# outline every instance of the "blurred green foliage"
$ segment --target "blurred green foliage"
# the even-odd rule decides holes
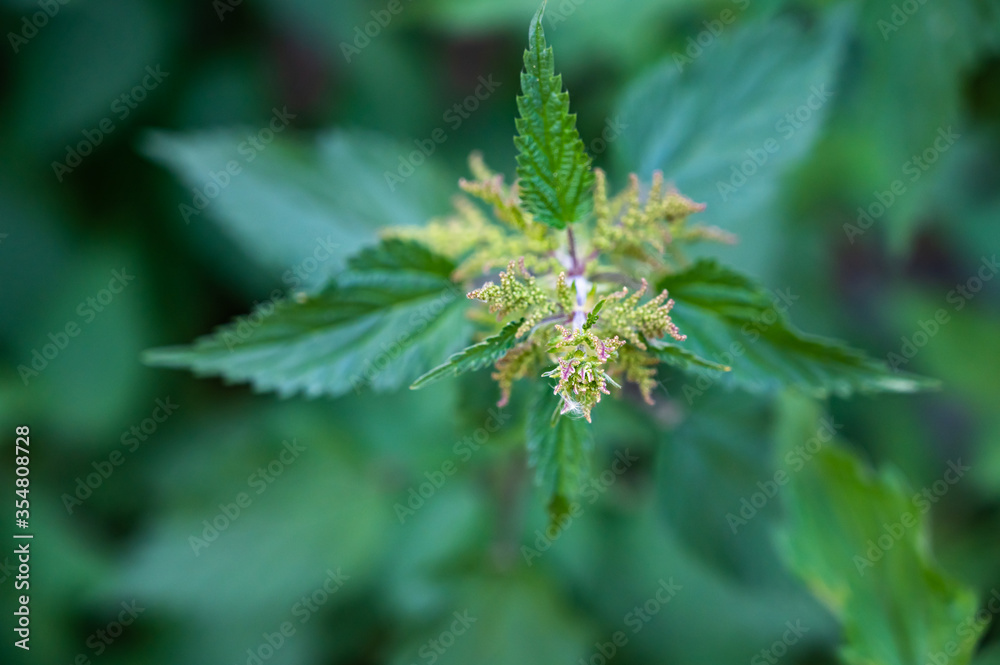
[[[482,150],[494,168],[513,175],[515,101],[525,33],[536,2],[404,0],[382,27],[389,2],[42,2],[9,0],[0,6],[6,44],[0,51],[0,354],[0,428],[12,443],[15,423],[32,427],[32,662],[12,646],[10,630],[0,647],[2,662],[189,663],[265,663],[602,662],[614,645],[614,662],[761,663],[763,650],[789,664],[835,662],[841,647],[848,662],[938,663],[950,641],[958,646],[946,662],[1000,663],[996,627],[987,627],[978,643],[960,631],[1000,588],[1000,356],[1000,283],[988,269],[1000,241],[1000,8],[994,0],[861,2],[567,0],[549,3],[546,27],[590,153],[615,181],[658,168],[686,194],[708,206],[702,218],[740,236],[740,244],[713,253],[774,289],[799,296],[787,315],[799,326],[844,339],[877,357],[904,356],[902,369],[941,379],[941,391],[913,396],[832,398],[819,405],[838,426],[836,444],[823,449],[735,530],[728,519],[788,465],[786,454],[816,433],[817,406],[790,395],[746,396],[715,385],[689,401],[683,375],[664,369],[656,407],[610,399],[596,422],[590,483],[573,522],[552,540],[525,468],[524,429],[530,398],[516,394],[500,419],[494,413],[495,389],[485,370],[413,392],[288,401],[141,365],[141,350],[186,341],[290,289],[313,290],[388,224],[418,224],[445,211],[469,150]],[[933,488],[957,459],[971,470],[932,502],[925,525],[907,533],[865,577],[832,553],[861,556],[920,488]],[[109,646],[99,637],[133,600],[144,610]],[[13,610],[12,547],[0,552],[3,614]],[[409,160],[414,172],[393,192],[383,178]],[[740,186],[736,172],[762,150],[768,156]],[[825,579],[824,607],[786,566],[790,561],[815,591]],[[475,97],[480,76],[501,82],[485,100]],[[107,292],[115,270],[135,277],[118,293]],[[12,453],[1,461],[3,487],[13,487]],[[623,454],[638,458],[620,475],[613,463]],[[429,142],[434,151],[417,166],[411,155]],[[790,643],[788,622],[809,628]],[[178,405],[164,421],[157,399]]]

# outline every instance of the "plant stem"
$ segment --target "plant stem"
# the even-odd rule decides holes
[[[571,265],[568,275],[576,291],[576,304],[572,316],[572,326],[575,331],[582,328],[586,320],[586,301],[591,285],[583,276],[586,268],[586,262],[579,261],[574,235],[571,228],[567,228],[567,236]]]
[[[578,258],[576,249],[575,238],[571,228],[567,228],[568,247],[571,260],[570,277],[575,277],[582,274],[582,267]]]

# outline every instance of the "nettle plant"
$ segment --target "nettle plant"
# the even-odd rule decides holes
[[[945,575],[930,555],[926,495],[913,491],[893,468],[874,473],[840,438],[840,424],[822,418],[822,399],[861,393],[918,391],[934,382],[899,372],[837,341],[801,333],[785,315],[797,297],[786,289],[772,292],[714,259],[692,258],[695,243],[734,243],[732,235],[699,221],[713,212],[672,189],[652,165],[667,164],[686,182],[710,181],[743,155],[743,118],[698,123],[709,135],[673,150],[694,110],[713,105],[747,115],[751,135],[814,83],[817,70],[832,81],[846,24],[841,13],[802,30],[777,17],[732,37],[679,74],[674,65],[639,83],[622,108],[631,128],[618,145],[650,143],[650,153],[632,150],[631,158],[649,166],[644,174],[621,179],[622,191],[612,193],[614,179],[593,168],[545,39],[540,9],[531,23],[518,100],[516,180],[508,182],[474,154],[451,213],[424,225],[413,224],[422,186],[384,196],[394,174],[382,169],[400,156],[369,141],[319,140],[311,159],[299,159],[301,146],[274,147],[221,197],[214,213],[273,268],[301,261],[314,247],[332,255],[331,244],[359,245],[358,219],[388,218],[399,224],[357,253],[332,278],[290,270],[308,284],[288,297],[278,296],[190,346],[151,351],[147,361],[252,384],[256,390],[313,397],[422,388],[436,382],[461,381],[460,409],[485,417],[493,399],[510,411],[486,422],[525,422],[528,460],[536,476],[551,523],[520,550],[527,566],[596,500],[599,475],[590,473],[590,459],[614,446],[657,444],[657,498],[615,513],[656,540],[608,543],[630,559],[664,540],[642,511],[655,507],[681,542],[705,563],[752,583],[775,583],[757,559],[762,555],[798,575],[844,626],[843,661],[854,664],[968,663],[985,624],[974,593]],[[158,146],[160,154],[197,184],[233,143],[231,136]],[[588,538],[632,538],[609,520],[580,520]],[[747,88],[767,78],[757,102],[747,103]],[[514,425],[506,425],[496,447],[518,438]],[[270,210],[293,211],[302,218],[271,220]],[[608,443],[594,451],[594,427]],[[454,378],[489,368],[496,385],[480,374]],[[333,226],[344,236],[315,237]],[[207,156],[191,170],[191,152]],[[527,527],[512,538],[531,540]],[[275,197],[297,203],[275,207]]]
[[[879,391],[910,392],[926,386],[925,380],[898,372],[836,341],[804,334],[789,324],[780,301],[750,279],[712,260],[689,261],[684,252],[695,243],[737,241],[729,232],[696,221],[705,208],[669,186],[659,171],[647,181],[632,173],[622,191],[611,195],[607,174],[592,167],[542,28],[543,6],[531,21],[516,119],[517,179],[509,185],[475,153],[469,160],[472,179],[460,181],[453,214],[423,226],[386,229],[380,242],[350,259],[345,270],[318,292],[272,302],[188,347],[151,351],[150,362],[253,383],[256,388],[287,395],[334,396],[366,388],[378,391],[425,387],[439,380],[491,366],[498,389],[498,405],[503,408],[520,384],[536,384],[527,421],[526,445],[553,520],[565,515],[588,477],[593,421],[600,417],[599,405],[606,396],[629,396],[653,404],[662,367],[689,375],[679,394],[690,402],[716,383],[757,392],[792,386],[814,397]]]

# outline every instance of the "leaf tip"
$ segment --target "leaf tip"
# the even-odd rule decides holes
[[[144,365],[151,367],[156,367],[173,366],[171,359],[176,353],[179,347],[159,347],[161,348],[146,349],[140,353],[140,362]]]
[[[572,508],[569,499],[561,493],[553,495],[548,504],[547,508],[549,519],[549,529],[560,529],[568,516],[569,518]]]
[[[534,47],[537,38],[540,38],[544,44],[545,38],[543,23],[543,18],[547,3],[547,0],[543,0],[537,11],[535,13],[529,25],[528,40],[529,46],[529,50]]]

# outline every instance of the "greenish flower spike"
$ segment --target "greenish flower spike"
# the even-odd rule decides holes
[[[563,90],[561,75],[555,74],[553,50],[546,43],[542,21],[545,6],[544,2],[531,22],[529,30],[529,46],[524,55],[525,68],[521,75],[522,94],[517,100],[520,117],[516,120],[517,174],[520,179],[521,198],[526,209],[540,222],[558,229],[579,221],[590,212],[594,176],[591,167],[591,158],[587,155],[576,126],[576,116],[569,111],[569,94]]]
[[[488,304],[491,312],[497,313],[499,320],[513,312],[525,313],[525,319],[516,332],[517,337],[525,335],[547,315],[556,313],[562,307],[544,290],[536,285],[536,278],[527,271],[522,257],[519,261],[510,261],[506,272],[500,272],[500,285],[489,282],[482,287],[468,293],[467,298],[480,300]]]

